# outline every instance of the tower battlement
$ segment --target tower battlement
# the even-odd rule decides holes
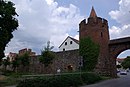
[[[103,24],[104,25],[108,25],[108,21],[105,19],[100,17],[92,18],[94,17],[89,17],[88,20],[88,24],[92,24],[93,26],[93,24],[98,25]]]
[[[82,20],[79,25],[79,38],[82,39],[80,38],[90,37],[97,43],[102,45],[101,42],[101,41],[105,43],[103,44],[108,44],[109,42],[109,36],[108,25],[108,21],[105,19],[97,16],[97,15],[93,7],[92,8],[89,18],[88,18],[86,22],[86,19]]]
[[[85,19],[81,21],[80,24],[81,25],[85,25],[86,23],[86,19]]]

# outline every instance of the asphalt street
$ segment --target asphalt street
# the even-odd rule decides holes
[[[128,72],[127,75],[120,75],[119,74],[120,78],[108,80],[100,82],[96,84],[95,84],[84,86],[81,87],[130,87],[130,72]]]

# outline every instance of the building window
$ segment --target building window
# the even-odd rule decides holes
[[[67,45],[67,42],[65,42],[65,45]]]
[[[63,48],[63,51],[65,51],[65,48]]]
[[[101,31],[101,37],[103,37],[103,33]]]
[[[101,26],[104,27],[104,25]]]
[[[72,41],[70,41],[70,44],[72,44]]]

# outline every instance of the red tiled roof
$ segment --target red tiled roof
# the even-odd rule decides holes
[[[117,58],[116,61],[118,61],[123,62],[125,58]]]
[[[92,7],[90,15],[90,17],[94,17],[93,18],[97,17],[96,13],[94,9],[94,7]]]

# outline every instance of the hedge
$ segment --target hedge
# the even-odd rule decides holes
[[[78,73],[72,73],[70,74],[65,74],[50,76],[38,77],[25,79],[20,82],[17,86],[18,87],[78,87],[84,84],[91,84],[99,81],[103,79],[100,77],[100,76],[93,73],[80,73],[82,74]]]

